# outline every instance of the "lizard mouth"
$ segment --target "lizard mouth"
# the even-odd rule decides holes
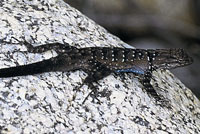
[[[193,63],[193,58],[192,57],[188,57],[184,59],[185,60],[179,61],[179,62],[181,66],[184,66],[189,65]]]
[[[185,66],[189,65],[193,63],[193,58],[188,55],[183,49],[176,49],[178,50],[174,51],[174,57],[176,60],[177,61],[173,63],[176,64],[173,68]]]

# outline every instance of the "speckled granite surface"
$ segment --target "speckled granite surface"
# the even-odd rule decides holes
[[[94,133],[116,134],[120,133],[129,134],[147,134],[145,133],[165,134],[169,133],[174,134],[195,134],[200,133],[200,102],[194,96],[189,89],[184,86],[181,82],[168,71],[160,71],[154,72],[154,76],[153,85],[157,87],[157,91],[170,101],[172,108],[171,110],[161,106],[155,105],[154,99],[148,96],[135,76],[130,74],[119,76],[113,74],[100,81],[99,90],[106,90],[111,92],[110,96],[100,98],[101,104],[94,103],[90,97],[83,106],[82,103],[84,99],[90,91],[86,85],[78,91],[74,89],[82,83],[82,80],[88,75],[81,71],[75,72],[52,72],[29,76],[6,78],[0,78],[0,133],[18,134],[19,133],[55,133],[70,134],[77,133],[81,134]],[[17,43],[10,37],[14,37],[22,41],[25,40],[33,44],[34,46],[53,42],[69,43],[70,45],[79,47],[98,46],[129,46],[119,39],[112,35],[76,10],[60,0],[2,0],[0,3],[0,39],[9,42]],[[34,54],[26,52],[26,48],[23,44],[1,43],[0,44],[0,68],[21,65],[39,61],[57,55],[53,50],[43,54]]]

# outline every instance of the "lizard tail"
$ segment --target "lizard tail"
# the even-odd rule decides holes
[[[53,58],[47,60],[45,60],[38,62],[26,65],[24,65],[13,67],[0,69],[0,78],[6,78],[8,77],[23,76],[37,74],[45,72],[48,72],[54,70]]]

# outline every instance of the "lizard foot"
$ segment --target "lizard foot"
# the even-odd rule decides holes
[[[89,88],[92,90],[86,97],[82,103],[83,104],[84,104],[86,100],[90,97],[91,97],[93,98],[92,102],[95,102],[96,99],[98,102],[98,104],[101,104],[100,100],[97,98],[100,96],[100,92],[97,91],[97,86],[92,85],[94,84],[89,84],[88,87]],[[97,84],[98,84],[98,83],[97,82]]]
[[[96,99],[97,101],[98,102],[96,103],[101,104],[101,101],[97,98],[101,97],[105,97],[109,98],[110,94],[111,96],[111,91],[106,90],[108,89],[103,89],[103,91],[98,91],[97,88],[98,90],[97,86],[98,85],[100,84],[96,83],[97,84],[96,86],[92,84],[91,83],[88,87],[92,90],[86,97],[82,103],[83,105],[85,102],[88,98],[88,97],[92,97],[93,98],[92,102],[94,103]]]

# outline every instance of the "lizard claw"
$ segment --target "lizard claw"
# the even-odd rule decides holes
[[[98,102],[98,104],[100,104],[100,100],[98,99],[100,92],[97,91],[97,86],[93,85],[93,83],[86,83],[85,80],[82,84],[74,89],[76,91],[81,90],[79,89],[83,87],[83,85],[88,85],[88,89],[92,89],[91,90],[87,96],[85,98],[82,103],[83,105],[89,97],[92,97],[93,98],[92,102],[94,102],[95,98]],[[73,99],[74,101],[76,97],[74,95]],[[97,81],[96,84],[98,84]]]
[[[98,92],[93,90],[86,96],[86,97],[82,103],[83,105],[85,103],[89,96],[91,96],[93,98],[92,102],[94,102],[95,98],[98,102],[98,104],[101,104],[100,100],[98,98]]]
[[[100,94],[97,90],[97,86],[92,85],[94,84],[89,84],[88,87],[89,88],[92,90],[86,97],[82,103],[83,105],[88,98],[89,97],[91,96],[93,98],[92,102],[94,102],[95,98],[98,102],[99,105],[101,103],[99,99],[98,98],[99,94]],[[98,83],[97,82],[97,84],[98,84]]]

